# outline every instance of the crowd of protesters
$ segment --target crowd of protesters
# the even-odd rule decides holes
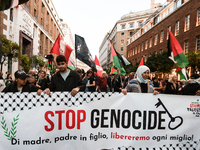
[[[35,92],[39,95],[42,93],[51,94],[51,92],[61,91],[67,91],[71,92],[71,95],[74,96],[80,91],[89,92],[122,92],[125,96],[127,92],[144,93],[153,93],[154,95],[164,93],[162,94],[191,95],[200,95],[200,74],[192,74],[188,81],[184,80],[177,81],[177,76],[173,75],[165,75],[161,80],[157,74],[150,78],[150,69],[145,65],[138,67],[136,73],[132,72],[126,76],[120,75],[120,71],[118,69],[116,74],[108,74],[104,71],[102,72],[101,77],[97,76],[95,71],[91,69],[86,72],[82,69],[76,68],[74,71],[67,68],[67,60],[63,55],[59,55],[56,59],[57,68],[55,73],[50,76],[43,70],[41,70],[36,74],[34,70],[30,70],[27,75],[23,70],[19,70],[14,73],[15,80],[12,79],[12,75],[6,71],[6,79],[3,78],[3,74],[4,73],[0,72],[0,91],[5,92]]]

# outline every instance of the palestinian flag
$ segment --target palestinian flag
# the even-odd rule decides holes
[[[143,64],[144,66],[144,57],[142,57],[141,61],[138,67],[142,66]]]
[[[176,72],[180,74],[180,79],[185,79],[187,81],[188,80],[188,76],[185,68],[182,68],[178,67],[176,71]]]
[[[98,59],[96,55],[95,56],[95,60],[94,60],[96,67],[97,71],[96,75],[100,77],[102,77],[103,68],[102,68]]]
[[[176,65],[182,68],[186,67],[189,63],[189,62],[184,53],[179,43],[173,34],[168,30],[169,34],[168,45],[168,57],[173,61],[175,61],[173,62],[177,64]]]
[[[49,68],[50,66],[49,61],[49,59],[46,64],[47,67]]]
[[[67,61],[68,61],[72,51],[74,50],[68,45],[64,42],[60,35],[59,34],[52,48],[51,49],[50,54],[53,54],[51,53],[58,55],[63,55],[65,56]]]
[[[114,49],[119,59],[123,66],[128,65],[132,64],[124,57],[124,56],[120,54]]]
[[[115,62],[114,63],[114,66],[112,67],[117,68],[120,70],[120,74],[122,75],[126,75],[126,71],[125,70],[120,62],[116,52],[114,49],[114,48],[110,40],[110,37],[109,39],[111,51],[111,61]]]
[[[75,68],[71,62],[69,58],[68,62],[68,66],[67,67],[72,70],[75,70]]]
[[[16,7],[16,6],[27,2],[30,0],[0,0],[0,11],[1,11],[12,8]]]
[[[109,73],[113,74],[117,74],[117,70],[111,67],[111,72]]]

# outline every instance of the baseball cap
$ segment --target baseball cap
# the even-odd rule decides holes
[[[14,73],[15,78],[17,78],[24,79],[28,77],[28,75],[26,75],[26,74],[23,70],[19,70]]]

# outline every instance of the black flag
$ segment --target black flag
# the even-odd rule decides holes
[[[15,0],[0,0],[0,11],[1,11],[11,8],[11,7]],[[30,0],[19,0],[17,6],[18,5],[22,4],[27,2]],[[15,7],[17,5],[14,6],[12,7]]]
[[[76,58],[83,62],[92,68],[95,68],[95,64],[92,58],[92,56],[89,50],[83,37],[76,35],[75,36],[75,44]]]

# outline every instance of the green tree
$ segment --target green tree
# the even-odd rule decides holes
[[[8,71],[11,71],[12,65],[12,61],[16,62],[17,61],[20,54],[20,47],[17,43],[13,42],[12,41],[5,38],[4,36],[0,35],[0,39],[1,43],[2,53],[1,58],[3,58],[0,63],[1,65],[1,72],[2,70],[2,66],[7,56],[8,60],[7,62],[8,64]]]
[[[28,57],[26,54],[22,55],[21,54],[20,50],[21,48],[17,43],[13,42],[12,41],[5,38],[4,36],[0,35],[0,39],[2,43],[1,42],[2,48],[2,53],[6,55],[8,58],[8,62],[13,61],[11,60],[15,61],[19,60],[19,64],[24,70],[24,71],[28,73],[29,69],[30,71],[30,66],[31,64],[35,64],[35,66],[44,67],[45,63],[44,58],[40,56],[34,55],[32,57]],[[9,63],[8,66],[13,64],[11,63]]]
[[[164,52],[160,54],[161,53],[155,54],[155,53],[150,56],[147,60],[146,62],[146,66],[148,66],[152,72],[158,71],[159,72],[166,73],[170,73],[174,65],[174,62],[170,59],[168,58],[167,51],[164,51]]]
[[[139,63],[137,63],[134,65],[133,66],[132,62],[129,62],[132,64],[125,66],[124,67],[126,71],[126,74],[129,74],[131,72],[136,72],[137,69],[139,65]]]
[[[27,74],[30,69],[30,67],[29,63],[30,59],[27,55],[28,54],[23,54],[25,55],[21,55],[19,58],[20,62],[19,63],[20,65]]]
[[[200,52],[199,51],[195,52],[194,51],[187,54],[186,55],[187,59],[188,57],[189,63],[188,65],[191,66],[191,71],[193,74],[196,70],[196,69],[200,70]]]
[[[2,50],[3,54],[6,54],[7,56],[10,55],[14,58],[18,58],[20,53],[20,47],[16,42],[12,42],[12,41],[7,39],[1,35],[0,34],[0,39],[2,43],[1,46],[2,46]]]
[[[32,55],[34,56],[30,57],[30,65],[33,64],[34,64],[35,68],[36,66],[43,67],[44,67],[45,63],[44,59],[43,58],[43,57],[36,55]]]

